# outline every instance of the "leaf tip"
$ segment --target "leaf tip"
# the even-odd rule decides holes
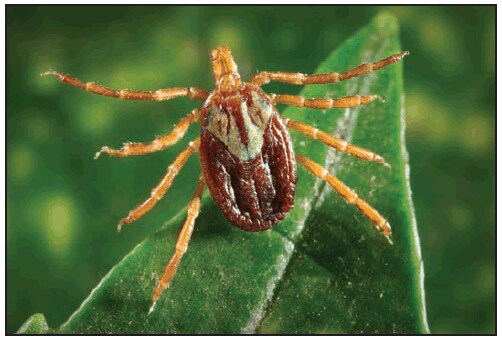
[[[49,327],[46,320],[44,315],[42,313],[38,313],[31,316],[24,322],[16,333],[17,334],[44,334],[49,331]]]
[[[375,26],[392,34],[396,33],[399,29],[399,22],[395,15],[388,11],[382,11],[377,14],[373,20]]]

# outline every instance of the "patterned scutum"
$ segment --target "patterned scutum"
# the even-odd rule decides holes
[[[296,183],[296,166],[293,149],[289,134],[280,117],[267,96],[256,86],[243,82],[235,92],[222,94],[218,92],[212,93],[203,108],[201,132],[201,163],[205,176],[207,185],[216,203],[231,223],[247,231],[263,231],[277,224],[293,206]]]

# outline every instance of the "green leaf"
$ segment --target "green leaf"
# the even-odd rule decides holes
[[[319,142],[310,140],[292,132],[296,151],[324,165],[385,216],[393,227],[394,246],[390,245],[359,212],[355,207],[347,204],[327,185],[300,168],[295,207],[284,221],[271,230],[258,233],[244,232],[229,224],[207,194],[203,199],[201,212],[188,250],[170,287],[160,298],[154,311],[149,313],[151,296],[162,269],[173,252],[179,228],[186,216],[186,210],[180,211],[175,218],[162,224],[162,230],[138,245],[107,274],[75,313],[54,332],[61,333],[428,333],[424,303],[423,270],[408,178],[407,153],[404,144],[404,128],[402,64],[396,64],[373,73],[337,84],[307,86],[301,95],[315,97],[378,94],[385,98],[385,103],[376,103],[352,109],[321,111],[288,107],[283,113],[285,117],[309,123],[324,131],[383,155],[392,169],[332,151]],[[346,70],[363,62],[376,61],[400,51],[397,21],[389,14],[381,14],[343,44],[317,68],[317,73]],[[38,328],[25,326],[22,333],[36,333]]]

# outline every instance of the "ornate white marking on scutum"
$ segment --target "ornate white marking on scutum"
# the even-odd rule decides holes
[[[209,111],[207,129],[218,139],[223,142],[231,153],[242,161],[247,161],[256,157],[261,151],[263,144],[263,134],[272,113],[272,108],[262,99],[256,93],[252,93],[252,102],[253,114],[258,114],[262,123],[257,126],[251,119],[250,114],[245,100],[241,100],[240,112],[246,134],[248,138],[248,145],[246,146],[241,139],[241,135],[234,117],[232,113],[227,114],[223,112],[216,106],[210,106]],[[229,123],[230,125],[227,134],[227,127]]]

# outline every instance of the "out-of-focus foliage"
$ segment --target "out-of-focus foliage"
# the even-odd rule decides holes
[[[242,77],[248,78],[258,69],[311,72],[328,53],[371,18],[381,8],[342,7],[7,7],[7,103],[7,292],[8,296],[7,331],[13,332],[33,313],[42,312],[50,324],[58,324],[66,320],[110,268],[154,229],[147,216],[118,235],[112,226],[146,195],[175,153],[150,155],[137,159],[91,159],[102,145],[119,146],[122,141],[146,141],[171,129],[171,125],[198,103],[180,99],[167,103],[126,102],[89,95],[37,75],[51,68],[118,88],[150,89],[185,85],[212,86],[208,55],[210,48],[227,43],[238,59]],[[412,187],[425,265],[425,283],[429,323],[433,333],[494,333],[495,253],[494,105],[495,95],[495,7],[389,7],[402,24],[402,48],[412,51],[404,66],[407,119],[407,138],[410,155]],[[184,206],[191,193],[184,185],[194,174],[184,170],[167,196],[152,213],[161,213],[168,219]],[[298,88],[275,84],[268,87],[272,92],[295,93]],[[193,158],[187,166],[197,166]],[[195,136],[195,128],[187,138]],[[182,150],[182,143],[173,149]]]

